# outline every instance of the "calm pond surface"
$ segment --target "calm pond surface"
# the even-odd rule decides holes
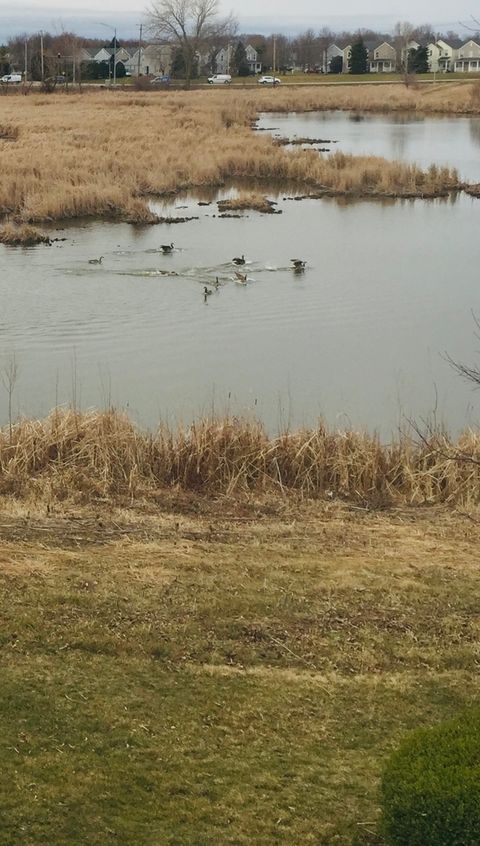
[[[438,415],[453,431],[478,421],[478,396],[452,372],[443,353],[465,362],[475,361],[479,345],[471,312],[480,313],[480,201],[464,196],[448,201],[358,202],[350,205],[332,200],[293,201],[277,196],[280,215],[262,216],[251,211],[242,219],[219,219],[216,204],[198,206],[198,196],[176,201],[173,214],[198,215],[200,219],[172,227],[164,224],[143,228],[108,222],[73,226],[57,233],[65,242],[25,250],[1,247],[0,367],[4,368],[14,353],[20,371],[14,393],[14,412],[43,416],[57,403],[76,402],[83,407],[115,403],[146,425],[155,426],[160,416],[173,423],[210,410],[255,413],[273,430],[284,424],[312,424],[322,414],[331,425],[376,428],[386,437],[407,417],[421,418],[438,406]],[[231,258],[245,253],[248,285],[237,284]],[[305,273],[294,274],[289,259],[297,256],[308,261]],[[7,421],[7,393],[0,382],[0,419]],[[220,287],[204,300],[203,287],[219,276]],[[158,246],[174,241],[172,255],[163,255]],[[88,258],[104,256],[102,265],[90,265]]]
[[[273,113],[262,115],[257,124],[258,129],[272,128],[272,134],[277,137],[292,138],[296,137],[317,138],[337,142],[321,146],[331,149],[358,155],[372,155],[418,163],[422,168],[434,164],[455,166],[464,180],[475,182],[480,181],[480,117],[442,116],[396,113],[376,114],[335,111],[286,114]]]

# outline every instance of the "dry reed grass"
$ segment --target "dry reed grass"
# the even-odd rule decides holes
[[[330,108],[389,109],[472,112],[470,85],[429,86],[427,93],[403,89],[399,86],[378,86],[379,90],[358,91],[353,86],[289,91],[217,91],[150,93],[94,92],[77,96],[32,94],[28,97],[9,97],[0,99],[0,124],[18,129],[17,142],[0,147],[0,213],[13,213],[26,222],[63,219],[91,215],[123,218],[140,222],[153,221],[145,198],[197,186],[215,186],[237,177],[295,185],[320,193],[365,196],[439,196],[459,186],[455,170],[434,167],[425,172],[415,166],[372,157],[357,157],[338,153],[327,158],[311,150],[287,150],[276,146],[270,135],[252,133],[251,126],[260,110],[277,109],[282,111]]]
[[[316,429],[285,433],[270,438],[259,422],[229,418],[221,420],[203,419],[186,428],[170,429],[163,425],[154,433],[139,431],[127,417],[115,411],[81,413],[74,410],[55,410],[44,420],[23,420],[0,432],[0,493],[45,498],[150,497],[161,489],[173,487],[212,494],[273,491],[310,497],[340,497],[358,503],[373,505],[474,502],[480,499],[480,435],[468,431],[455,445],[442,433],[432,434],[425,443],[414,444],[406,438],[384,446],[376,436],[355,432],[334,432],[321,425]],[[453,459],[461,454],[471,456],[471,461]]]
[[[10,124],[2,124],[0,127],[0,141],[17,141],[19,134],[19,130],[17,126]]]
[[[310,86],[304,89],[287,86],[280,90],[264,89],[256,93],[254,100],[260,110],[286,112],[339,109],[344,110],[379,112],[401,111],[408,112],[458,114],[480,114],[480,100],[478,96],[478,80],[472,82],[430,83],[407,87],[396,84],[367,85],[341,84]]]
[[[218,208],[222,211],[232,211],[253,210],[262,213],[271,214],[275,212],[275,203],[263,195],[250,192],[242,192],[236,197],[228,198],[218,202]]]
[[[13,246],[31,246],[40,243],[50,243],[50,237],[33,226],[26,224],[17,225],[9,222],[0,227],[0,243]]]

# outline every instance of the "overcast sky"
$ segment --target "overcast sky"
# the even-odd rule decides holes
[[[268,33],[274,31],[293,34],[311,26],[315,30],[327,25],[336,30],[368,27],[390,31],[397,20],[410,20],[415,23],[431,23],[435,30],[461,30],[459,22],[468,20],[472,13],[480,14],[477,0],[459,0],[458,4],[449,0],[402,0],[395,0],[390,7],[384,0],[341,0],[323,0],[321,5],[315,0],[296,0],[294,17],[292,13],[292,0],[242,0],[236,6],[227,0],[221,0],[222,13],[232,11],[238,19],[241,31],[254,31]],[[18,0],[2,4],[0,10],[0,44],[11,35],[26,32],[34,32],[41,28],[51,31],[71,30],[91,36],[107,34],[107,30],[99,25],[100,20],[117,27],[119,38],[135,35],[137,23],[141,22],[145,6],[137,0],[102,0],[100,5],[97,0],[46,0],[45,4],[38,0]],[[342,14],[337,14],[340,5]]]

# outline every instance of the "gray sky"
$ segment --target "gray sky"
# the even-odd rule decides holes
[[[292,13],[292,0],[241,0],[237,7],[227,0],[221,0],[222,13],[233,11],[239,21],[241,31],[254,31],[267,33],[273,31],[293,34],[311,26],[315,30],[327,25],[336,30],[368,27],[390,31],[397,20],[410,20],[414,23],[431,23],[436,30],[454,29],[461,32],[459,21],[468,20],[477,5],[470,0],[459,0],[458,4],[449,0],[425,0],[420,4],[415,0],[394,1],[387,14],[385,0],[342,0],[341,4],[336,0],[326,0],[320,5],[317,0],[296,0],[294,17]],[[109,31],[98,24],[101,21],[117,26],[119,38],[135,34],[137,23],[141,21],[145,5],[135,0],[102,0],[100,5],[97,0],[46,0],[46,4],[38,0],[17,0],[13,2],[2,4],[6,8],[0,10],[0,44],[11,35],[23,32],[34,32],[40,28],[52,31],[73,30],[83,34],[101,37]],[[337,14],[340,5],[343,14]]]

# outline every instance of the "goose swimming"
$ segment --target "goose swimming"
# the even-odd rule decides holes
[[[245,263],[245,255],[244,257],[243,253],[241,257],[234,257],[232,260],[233,263],[237,265],[244,265]]]
[[[104,256],[101,256],[101,257],[94,259],[90,259],[89,262],[91,264],[101,264],[103,260]]]
[[[172,252],[174,248],[174,244],[172,243],[168,245],[161,245],[161,250],[162,248],[163,253],[168,253]]]

